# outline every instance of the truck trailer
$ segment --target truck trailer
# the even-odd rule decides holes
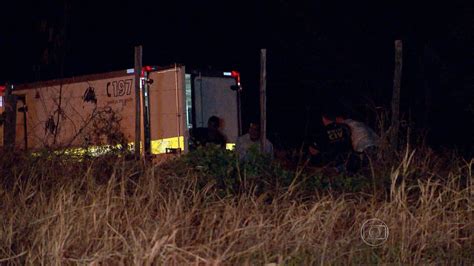
[[[133,147],[136,129],[136,115],[135,80],[134,69],[17,85],[12,87],[11,94],[15,95],[16,105],[15,149],[36,150],[45,148],[52,149],[82,149],[88,147],[108,147],[116,145]],[[154,155],[169,153],[180,153],[189,151],[190,138],[189,133],[192,128],[207,127],[208,117],[217,116],[221,121],[221,130],[227,140],[227,147],[231,150],[241,130],[240,107],[240,84],[238,72],[232,71],[228,72],[188,70],[182,65],[175,65],[168,67],[144,67],[140,77],[140,112],[141,126],[140,143],[142,152]],[[8,104],[4,97],[0,97],[0,112],[4,111]],[[0,126],[1,136],[5,134],[6,123]]]

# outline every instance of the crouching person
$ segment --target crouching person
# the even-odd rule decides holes
[[[312,165],[318,165],[337,174],[342,173],[346,171],[346,164],[352,153],[351,137],[351,133],[349,128],[346,124],[340,123],[336,121],[336,116],[328,112],[324,112],[321,117],[322,118],[323,132],[318,142],[321,143],[321,147],[314,142],[311,142],[308,149],[310,157],[310,161]]]
[[[247,161],[251,159],[253,155],[259,154],[261,150],[260,131],[260,125],[257,123],[251,123],[249,128],[249,132],[246,134],[241,136],[237,139],[236,146],[236,151],[241,161]],[[267,155],[273,159],[273,144],[269,140],[264,138],[265,146],[263,153]]]
[[[226,142],[226,138],[219,129],[220,125],[220,121],[219,117],[215,116],[211,116],[208,120],[208,128],[200,127],[190,130],[190,150],[196,150],[200,146],[204,147],[209,144],[213,144],[225,149]]]
[[[368,167],[372,159],[376,157],[380,143],[380,138],[372,129],[362,122],[348,119],[343,116],[338,116],[336,122],[346,124],[350,128],[351,134],[351,141],[354,152],[347,164],[347,171],[354,173],[358,171],[362,168]]]

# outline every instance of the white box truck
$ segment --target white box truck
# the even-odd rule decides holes
[[[15,145],[17,149],[37,150],[45,147],[53,149],[95,147],[118,144],[114,137],[121,136],[120,141],[125,141],[128,145],[133,144],[135,137],[135,121],[136,113],[135,104],[134,69],[18,85],[13,87],[12,94],[17,95],[16,136]],[[168,67],[143,67],[140,90],[141,104],[141,140],[142,150],[150,154],[158,154],[188,151],[190,129],[198,127],[206,127],[208,118],[213,115],[221,118],[221,130],[227,139],[227,145],[230,149],[236,141],[240,131],[240,89],[238,79],[234,72],[187,70],[182,64]],[[2,100],[0,108],[4,109],[6,102]],[[1,125],[2,132],[6,125]]]

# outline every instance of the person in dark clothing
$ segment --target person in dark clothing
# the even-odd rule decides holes
[[[216,116],[211,116],[208,120],[208,127],[206,128],[202,127],[193,129],[190,130],[190,138],[191,142],[190,145],[190,149],[193,150],[200,146],[205,146],[208,144],[213,144],[218,145],[224,149],[226,145],[226,140],[225,136],[221,133],[219,129],[220,123],[220,119]]]
[[[340,172],[344,171],[345,165],[352,152],[351,135],[350,128],[345,124],[336,122],[336,117],[325,112],[322,116],[322,122],[324,126],[323,134],[319,139],[319,144],[312,142],[309,146],[310,162],[313,164],[335,167],[339,173]]]

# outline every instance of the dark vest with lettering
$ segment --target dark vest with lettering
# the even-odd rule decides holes
[[[327,137],[325,148],[328,160],[332,160],[339,161],[344,160],[348,153],[352,151],[351,137],[351,133],[350,129],[347,125],[340,123],[332,123],[324,127]]]

